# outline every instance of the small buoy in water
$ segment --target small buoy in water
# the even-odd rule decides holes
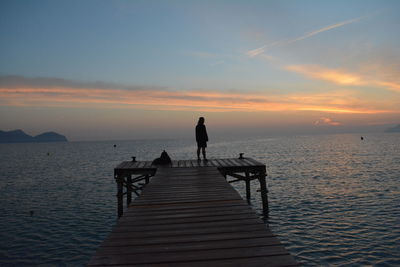
[[[31,210],[30,212],[29,212],[31,217],[32,217],[34,213],[35,212]]]
[[[113,146],[115,149],[116,145],[116,144],[114,144]]]
[[[364,140],[364,138],[365,137],[361,136],[361,140]]]
[[[50,156],[50,154],[51,153],[47,152],[47,156]]]

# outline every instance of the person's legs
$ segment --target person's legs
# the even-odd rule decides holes
[[[204,160],[206,160],[206,154],[205,147],[202,147],[202,152]]]
[[[200,147],[198,147],[197,150],[197,157],[199,161],[200,159]]]

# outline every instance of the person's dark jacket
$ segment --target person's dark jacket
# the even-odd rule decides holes
[[[203,124],[198,124],[196,127],[196,140],[198,144],[204,145],[208,141],[208,137],[205,125]]]

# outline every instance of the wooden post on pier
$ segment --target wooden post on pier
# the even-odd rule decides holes
[[[126,194],[126,202],[127,208],[132,202],[132,192],[137,196],[139,196],[144,187],[150,182],[150,178],[155,175],[157,168],[153,166],[151,166],[151,162],[143,162],[136,161],[136,157],[132,157],[132,161],[124,162],[114,169],[114,177],[116,181],[117,185],[117,203],[118,219],[122,216],[124,212],[124,207],[123,203],[124,199],[123,199]],[[126,188],[124,194],[124,187]]]
[[[251,196],[250,183],[250,177],[249,172],[246,172],[245,174],[246,180],[245,178],[246,190],[246,198],[249,203],[250,201]]]
[[[116,174],[115,178],[117,183],[117,205],[118,217],[121,217],[123,214],[123,181],[124,179],[122,175],[120,174]]]
[[[129,173],[127,176],[127,181],[125,182],[127,182],[126,186],[127,190],[127,205],[128,207],[131,202],[132,198],[132,177]]]
[[[263,212],[265,216],[268,216],[269,211],[268,196],[268,192],[266,182],[266,171],[264,168],[264,170],[260,172],[258,180],[259,180],[260,186],[261,195],[263,208]]]

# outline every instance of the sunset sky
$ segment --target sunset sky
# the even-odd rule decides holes
[[[0,130],[22,129],[31,135],[50,130],[64,134],[71,140],[102,140],[148,138],[192,137],[195,125],[199,116],[204,116],[210,135],[251,135],[362,131],[400,123],[400,1],[369,0],[299,1],[114,1],[0,0]]]

